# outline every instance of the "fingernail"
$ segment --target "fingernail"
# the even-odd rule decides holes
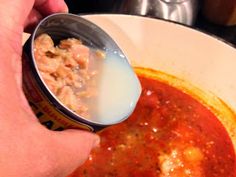
[[[68,13],[69,11],[68,7],[65,5],[64,10],[63,8],[62,12]]]

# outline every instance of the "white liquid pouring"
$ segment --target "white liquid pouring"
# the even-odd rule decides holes
[[[88,105],[90,112],[91,117],[89,119],[95,122],[105,124],[111,124],[119,122],[128,117],[133,111],[135,107],[141,93],[141,86],[139,81],[137,77],[132,68],[125,57],[117,52],[111,51],[106,51],[106,57],[103,59],[97,59],[95,56],[94,60],[91,60],[93,67],[98,68],[98,74],[96,80],[96,85],[97,93],[96,98],[92,99],[86,101]]]

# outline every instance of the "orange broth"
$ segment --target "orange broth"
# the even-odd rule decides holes
[[[142,93],[136,108],[132,115],[125,121],[121,123],[107,128],[98,133],[101,138],[101,142],[100,146],[94,150],[87,161],[73,173],[70,177],[142,177],[231,177],[236,177],[235,167],[236,161],[234,148],[231,140],[226,130],[222,124],[211,110],[189,95],[180,90],[165,83],[141,74],[139,77],[142,87]]]

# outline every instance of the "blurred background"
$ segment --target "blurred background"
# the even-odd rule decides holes
[[[236,46],[236,0],[65,0],[68,6],[71,13],[78,14],[89,14],[102,13],[125,14],[129,14],[145,16],[149,17],[156,18],[164,19],[177,22],[200,30],[217,36],[230,43]]]

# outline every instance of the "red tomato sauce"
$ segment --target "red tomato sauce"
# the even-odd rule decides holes
[[[71,175],[71,177],[167,177],[235,177],[235,166],[236,162],[234,149],[231,141],[225,129],[212,112],[190,96],[171,86],[153,79],[143,77],[139,76],[143,91],[134,113],[124,122],[119,124],[105,129],[98,134],[101,136],[101,145],[93,151],[88,160]]]

